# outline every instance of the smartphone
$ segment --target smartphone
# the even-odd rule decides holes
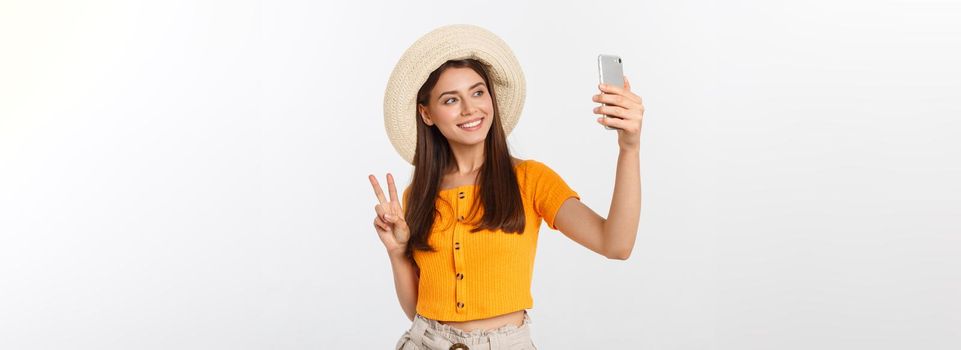
[[[614,55],[600,54],[598,57],[598,65],[599,79],[600,83],[620,87],[624,87],[624,77],[622,65],[622,59],[618,56]],[[619,130],[619,128],[610,127],[606,125],[603,126],[609,130]],[[613,116],[604,115],[604,118],[618,118]]]

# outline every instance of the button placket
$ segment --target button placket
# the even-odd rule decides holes
[[[453,238],[454,275],[455,283],[455,309],[456,313],[461,314],[465,313],[466,306],[465,302],[467,298],[464,271],[464,252],[463,241],[464,231],[468,229],[464,223],[464,213],[466,209],[466,194],[463,190],[457,193],[458,198],[455,202],[455,214],[458,222],[455,226]]]

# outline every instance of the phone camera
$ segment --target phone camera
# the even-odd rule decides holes
[[[622,63],[622,61],[619,57],[618,62],[618,63]]]

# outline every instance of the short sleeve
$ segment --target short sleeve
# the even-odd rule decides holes
[[[545,164],[538,162],[532,162],[528,175],[533,194],[533,201],[535,209],[538,215],[542,217],[550,228],[556,230],[555,221],[557,212],[563,203],[569,198],[573,197],[580,200],[579,194],[569,187],[567,183],[554,171]]]

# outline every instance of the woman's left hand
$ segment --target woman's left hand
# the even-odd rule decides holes
[[[593,96],[593,101],[608,105],[595,107],[593,111],[595,114],[612,116],[612,118],[601,117],[597,119],[598,123],[619,129],[618,134],[618,141],[621,149],[630,149],[635,150],[639,149],[640,137],[644,112],[644,108],[641,97],[631,92],[630,83],[625,75],[623,88],[600,83],[599,88],[602,93]]]

